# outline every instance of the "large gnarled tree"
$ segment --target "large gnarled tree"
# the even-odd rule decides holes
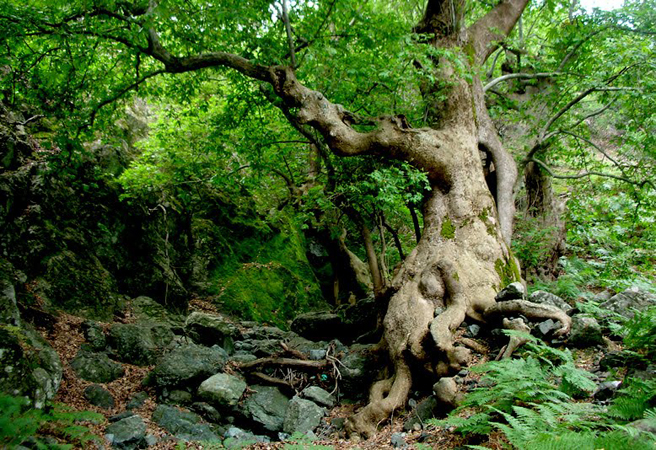
[[[234,53],[213,50],[183,55],[179,47],[167,45],[166,34],[177,32],[175,26],[163,31],[154,19],[158,6],[155,2],[135,7],[121,2],[74,11],[56,21],[45,20],[37,15],[27,19],[10,15],[2,17],[5,23],[17,26],[28,19],[32,34],[53,34],[111,40],[137,56],[137,62],[146,59],[157,62],[158,68],[141,75],[124,89],[110,94],[98,107],[108,104],[148,79],[163,73],[178,74],[213,67],[227,67],[268,85],[280,101],[288,119],[299,129],[313,129],[333,153],[341,156],[370,155],[406,161],[428,174],[431,190],[423,206],[424,230],[418,245],[409,255],[390,283],[382,344],[388,351],[392,368],[390,377],[373,384],[369,404],[349,420],[348,425],[353,432],[370,436],[379,423],[405,404],[414,378],[428,375],[436,381],[457,371],[469,363],[470,351],[455,340],[455,331],[467,316],[478,321],[496,320],[504,314],[520,312],[529,317],[551,317],[562,322],[561,334],[569,329],[569,318],[554,308],[517,301],[495,303],[495,295],[502,286],[520,278],[517,264],[509,249],[514,209],[513,193],[517,172],[513,158],[502,147],[485,105],[483,87],[475,72],[510,32],[526,7],[528,0],[503,0],[472,25],[465,26],[465,0],[428,0],[423,18],[414,30],[433,46],[448,52],[450,57],[434,57],[428,70],[434,74],[435,84],[422,86],[422,93],[430,108],[430,128],[412,128],[404,117],[391,115],[370,119],[371,131],[358,131],[358,117],[298,80],[293,66],[265,65]],[[290,54],[294,55],[292,32],[285,12]],[[488,184],[484,175],[484,167],[493,169],[495,183]],[[104,29],[95,28],[90,25],[98,17],[103,19]]]

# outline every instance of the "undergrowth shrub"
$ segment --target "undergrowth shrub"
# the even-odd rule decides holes
[[[625,323],[623,328],[624,342],[625,346],[633,351],[641,353],[647,361],[652,361],[656,360],[656,305],[643,311],[636,311],[634,317]]]
[[[589,373],[575,366],[571,352],[550,347],[533,337],[522,334],[530,340],[520,358],[489,362],[471,370],[485,374],[478,388],[468,394],[462,404],[444,420],[431,420],[432,426],[453,427],[463,435],[469,433],[485,435],[495,429],[500,430],[515,449],[548,450],[573,449],[582,450],[651,448],[656,442],[656,436],[623,424],[629,420],[652,417],[656,420],[656,410],[653,409],[656,397],[656,381],[631,380],[607,410],[601,406],[587,402],[574,402],[572,395],[592,392],[596,387]],[[518,332],[507,332],[510,336]],[[485,447],[469,446],[476,449]]]
[[[23,397],[17,397],[0,394],[0,448],[14,448],[29,439],[39,449],[68,449],[76,447],[84,448],[86,443],[99,438],[92,434],[87,427],[80,424],[81,421],[102,421],[103,415],[88,411],[75,411],[62,404],[54,404],[42,409],[36,409],[30,408],[30,401]],[[56,444],[43,439],[46,435],[63,440],[67,444]]]
[[[591,393],[596,387],[589,373],[575,367],[572,354],[569,350],[560,350],[548,346],[535,337],[522,333],[507,331],[508,335],[520,334],[530,340],[525,346],[524,358],[493,361],[472,368],[472,371],[484,374],[479,387],[467,395],[462,404],[447,419],[435,423],[441,426],[455,426],[460,433],[489,434],[495,426],[495,420],[516,413],[515,407],[527,407],[534,408],[542,404],[558,405],[562,409],[572,400],[571,395],[581,391]],[[467,416],[461,417],[464,412]]]

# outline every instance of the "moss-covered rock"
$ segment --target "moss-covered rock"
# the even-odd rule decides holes
[[[165,347],[170,344],[174,337],[172,332],[169,327],[162,325],[140,324],[114,324],[110,330],[108,341],[113,353],[118,360],[132,364],[141,365],[146,365],[153,364],[162,353]]]
[[[271,323],[283,328],[287,328],[287,322],[300,312],[325,306],[318,282],[308,262],[300,233],[287,233],[280,231],[265,241],[249,239],[242,243],[240,254],[228,260],[214,271],[214,281],[216,285],[217,299],[223,309],[244,319]]]
[[[0,373],[0,391],[14,396],[25,396],[31,399],[35,408],[42,408],[48,400],[54,398],[62,378],[62,366],[58,355],[37,332],[27,326],[21,328],[11,325],[0,325],[0,365],[3,369]]]

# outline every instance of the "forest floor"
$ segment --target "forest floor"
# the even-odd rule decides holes
[[[150,419],[157,405],[155,401],[156,396],[153,388],[145,387],[142,383],[152,366],[143,367],[122,363],[126,375],[114,381],[103,385],[112,395],[115,401],[114,408],[105,409],[89,404],[84,395],[84,389],[93,383],[79,379],[70,366],[70,362],[77,354],[85,340],[81,330],[82,318],[62,312],[56,316],[56,322],[46,329],[40,329],[43,336],[59,354],[63,368],[63,377],[55,401],[68,406],[78,411],[92,411],[103,416],[105,420],[84,423],[94,435],[101,437],[106,448],[111,448],[110,442],[104,437],[105,431],[111,417],[126,410],[126,405],[134,395],[141,391],[146,391],[150,396],[142,406],[133,410],[137,414],[143,418],[147,426],[147,433],[158,438],[158,443],[148,448],[157,449],[181,449],[224,448],[215,444],[188,442],[185,447],[180,447],[177,440]],[[337,450],[344,449],[393,449],[398,448],[413,449],[452,449],[473,443],[456,434],[436,427],[404,432],[403,425],[406,418],[405,414],[398,415],[380,426],[378,433],[369,439],[357,441],[347,439],[343,433],[338,433],[329,425],[334,419],[347,417],[363,404],[345,404],[333,408],[317,431],[320,441],[295,443],[289,442],[257,443],[243,448],[260,450],[271,449],[333,448]],[[477,443],[492,449],[502,449],[507,445],[499,433],[494,433],[484,442]],[[392,445],[394,435],[402,434],[405,445]],[[128,323],[134,320],[128,313],[120,322]],[[103,327],[108,328],[112,323],[101,323]],[[78,445],[74,448],[84,448]]]

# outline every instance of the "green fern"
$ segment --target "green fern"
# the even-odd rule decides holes
[[[624,420],[635,420],[643,418],[648,410],[656,405],[656,379],[646,380],[635,378],[630,378],[624,382],[626,386],[619,391],[620,395],[614,399],[609,408],[608,412],[610,416]]]
[[[637,311],[632,319],[625,323],[623,328],[624,336],[624,342],[627,347],[632,350],[643,353],[647,361],[653,361],[656,357],[656,307],[651,307],[643,311]]]
[[[88,428],[79,424],[78,421],[95,421],[102,420],[102,415],[88,411],[75,411],[64,405],[58,404],[50,405],[42,410],[30,408],[30,401],[22,397],[16,397],[0,394],[0,447],[12,448],[19,445],[28,438],[35,437],[37,448],[63,449],[72,448],[72,445],[58,444],[43,444],[39,438],[39,432],[45,428],[56,431],[57,435],[69,442],[73,442],[84,448],[89,441],[98,437],[90,433]]]

